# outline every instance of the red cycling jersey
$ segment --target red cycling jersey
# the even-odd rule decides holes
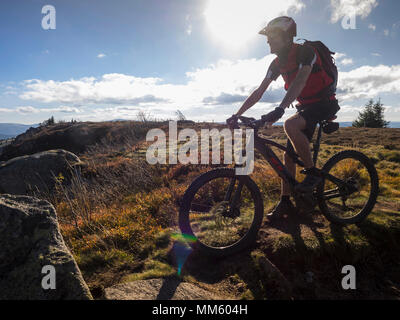
[[[286,59],[281,59],[278,57],[271,63],[267,75],[268,78],[276,80],[281,74],[285,82],[285,90],[289,90],[288,89],[296,77],[301,66],[309,65],[313,68],[304,88],[296,100],[302,105],[318,102],[324,99],[335,100],[335,94],[328,97],[323,95],[323,90],[327,88],[333,81],[323,69],[321,59],[317,51],[312,47],[293,43],[293,44],[288,53]]]

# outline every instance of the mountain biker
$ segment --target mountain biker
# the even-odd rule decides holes
[[[296,98],[299,103],[296,106],[298,112],[284,122],[285,133],[288,137],[287,148],[291,151],[295,150],[305,165],[305,179],[295,187],[298,192],[310,193],[322,180],[318,175],[318,171],[314,166],[309,144],[314,133],[318,121],[331,119],[340,108],[334,92],[327,90],[333,81],[323,69],[321,59],[317,51],[310,46],[294,43],[293,39],[297,34],[297,27],[295,22],[291,17],[282,16],[272,20],[258,33],[267,36],[267,41],[270,47],[271,53],[276,54],[277,58],[272,62],[264,79],[260,85],[245,101],[237,113],[227,120],[228,125],[259,101],[272,82],[282,75],[287,93],[278,107],[268,114],[262,117],[268,126],[279,120],[286,110]],[[290,199],[290,185],[282,180],[280,201],[271,213],[267,215],[271,220],[284,214],[290,214],[295,212],[295,208]],[[296,171],[296,165],[288,153],[284,153],[284,163],[290,173],[295,177]]]

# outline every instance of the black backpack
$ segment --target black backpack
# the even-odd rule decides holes
[[[331,95],[336,92],[338,77],[338,71],[333,56],[335,52],[330,51],[326,45],[320,41],[309,41],[305,39],[300,39],[305,41],[302,45],[307,45],[313,47],[318,53],[321,59],[323,69],[333,80],[332,84],[327,88],[322,91],[319,95]]]

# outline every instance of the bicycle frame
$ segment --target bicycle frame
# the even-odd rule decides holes
[[[271,140],[261,137],[257,134],[257,130],[255,130],[255,135],[254,144],[255,148],[259,151],[268,162],[271,166],[281,178],[288,182],[292,189],[299,183],[288,171],[286,167],[276,155],[270,147],[270,145],[278,148],[288,153],[289,155],[298,166],[304,167],[304,163],[300,160],[298,155],[292,152],[285,147]],[[320,149],[320,144],[322,133],[322,126],[321,121],[318,125],[317,137],[313,145],[313,162],[315,166],[318,158],[318,154]],[[322,175],[326,178],[338,185],[343,185],[351,189],[353,188],[344,181],[328,173],[322,172]],[[326,192],[323,194],[331,198],[337,197],[337,195],[327,195],[332,193],[332,190]]]
[[[287,148],[275,142],[268,139],[263,138],[255,134],[254,142],[254,146],[261,154],[267,161],[280,177],[287,182],[293,187],[299,183],[295,179],[289,172],[285,166],[273,151],[270,146],[276,147],[286,152],[291,152]],[[295,163],[303,167],[304,165],[297,155],[291,153],[290,155]]]
[[[268,162],[271,166],[282,179],[289,183],[292,188],[293,188],[299,183],[289,172],[286,167],[277,156],[273,151],[270,146],[275,147],[289,154],[289,156],[293,159],[294,163],[304,168],[304,163],[300,160],[298,155],[289,150],[284,146],[277,143],[271,140],[261,137],[257,134],[259,130],[255,130],[254,137],[254,146]],[[317,138],[313,145],[313,162],[315,166],[317,160],[320,147],[320,143],[322,132],[322,126],[320,122],[319,125]]]
[[[283,151],[288,153],[293,160],[295,164],[304,167],[304,163],[300,159],[298,155],[285,147],[271,140],[258,136],[258,129],[254,129],[254,146],[267,161],[278,175],[289,184],[293,194],[297,194],[294,190],[295,186],[300,183],[291,174],[287,169],[271,148],[271,146],[275,147]],[[318,126],[317,138],[313,144],[313,163],[316,164],[320,147],[322,132],[322,123],[319,121]],[[334,182],[336,185],[347,188],[354,191],[354,187],[342,180],[326,172],[321,172],[324,178]],[[337,193],[338,189],[335,189],[324,191],[324,199],[327,200],[333,198],[340,197],[341,195]],[[235,192],[232,201],[232,207],[235,207],[243,185],[239,178],[239,183],[238,188]],[[229,201],[236,183],[236,179],[232,179],[226,195],[225,196],[225,201]]]

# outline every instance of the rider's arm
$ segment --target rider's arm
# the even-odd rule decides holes
[[[312,68],[311,66],[307,65],[303,66],[302,66],[297,75],[294,81],[293,81],[286,94],[280,105],[280,107],[284,109],[290,106],[290,105],[300,94],[304,88],[308,79],[309,75],[311,74]]]
[[[265,77],[261,84],[246,100],[243,104],[242,106],[236,114],[238,116],[242,115],[243,113],[249,109],[260,100],[265,91],[267,90],[269,86],[272,81],[272,79]]]
[[[241,115],[255,104],[260,100],[272,81],[276,80],[279,76],[280,74],[279,69],[277,64],[277,60],[274,60],[270,65],[267,72],[266,76],[260,85],[246,100],[243,104],[242,106],[236,114],[236,115],[240,116]]]

